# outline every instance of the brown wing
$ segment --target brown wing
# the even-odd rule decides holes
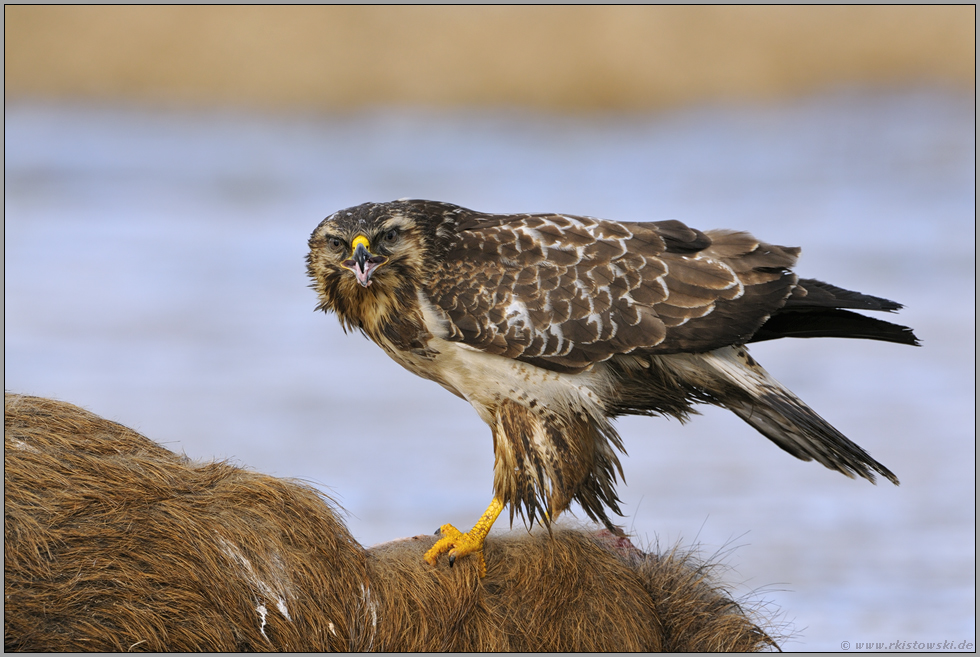
[[[661,353],[708,350],[745,341],[790,294],[797,278],[789,270],[799,250],[761,244],[746,233],[720,231],[706,234],[678,222],[628,223],[560,215],[480,215],[461,216],[453,239],[425,293],[450,319],[450,339],[492,352],[560,371],[580,371],[593,363],[630,352]]]

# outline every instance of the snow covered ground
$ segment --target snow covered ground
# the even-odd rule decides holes
[[[365,338],[343,334],[336,319],[316,312],[303,265],[308,234],[332,211],[369,200],[428,197],[491,212],[556,211],[634,221],[675,218],[700,228],[743,228],[772,243],[803,246],[799,273],[907,304],[892,320],[914,327],[924,347],[837,340],[787,340],[753,346],[753,355],[777,378],[899,476],[902,487],[855,481],[785,454],[729,412],[709,408],[686,426],[660,418],[628,418],[617,423],[626,444],[623,524],[644,546],[700,543],[703,557],[724,549],[735,594],[771,601],[792,634],[784,649],[841,650],[843,642],[975,641],[975,141],[973,98],[934,91],[877,95],[843,92],[777,105],[714,106],[652,115],[555,116],[514,111],[444,112],[398,109],[343,115],[168,111],[126,107],[7,104],[5,126],[5,389],[71,401],[197,459],[228,459],[271,474],[313,481],[345,507],[353,535],[365,545],[433,530],[445,521],[469,527],[490,501],[493,457],[489,430],[463,401],[399,368]]]

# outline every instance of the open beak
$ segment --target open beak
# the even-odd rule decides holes
[[[341,263],[346,268],[350,269],[354,274],[359,284],[364,287],[370,286],[373,272],[388,261],[388,257],[381,255],[374,255],[368,250],[369,241],[364,235],[358,235],[352,242],[352,252],[349,258]]]

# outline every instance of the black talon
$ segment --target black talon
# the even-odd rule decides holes
[[[441,527],[440,527],[435,530],[434,535],[440,535],[441,533]]]
[[[454,555],[450,555],[449,558],[449,564],[450,568],[452,568],[456,559],[456,556]]]

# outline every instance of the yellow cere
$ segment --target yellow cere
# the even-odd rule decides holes
[[[369,247],[370,243],[367,237],[363,235],[359,235],[355,237],[351,244],[352,248],[352,253],[356,250],[359,244],[363,245],[366,250],[370,251]]]

